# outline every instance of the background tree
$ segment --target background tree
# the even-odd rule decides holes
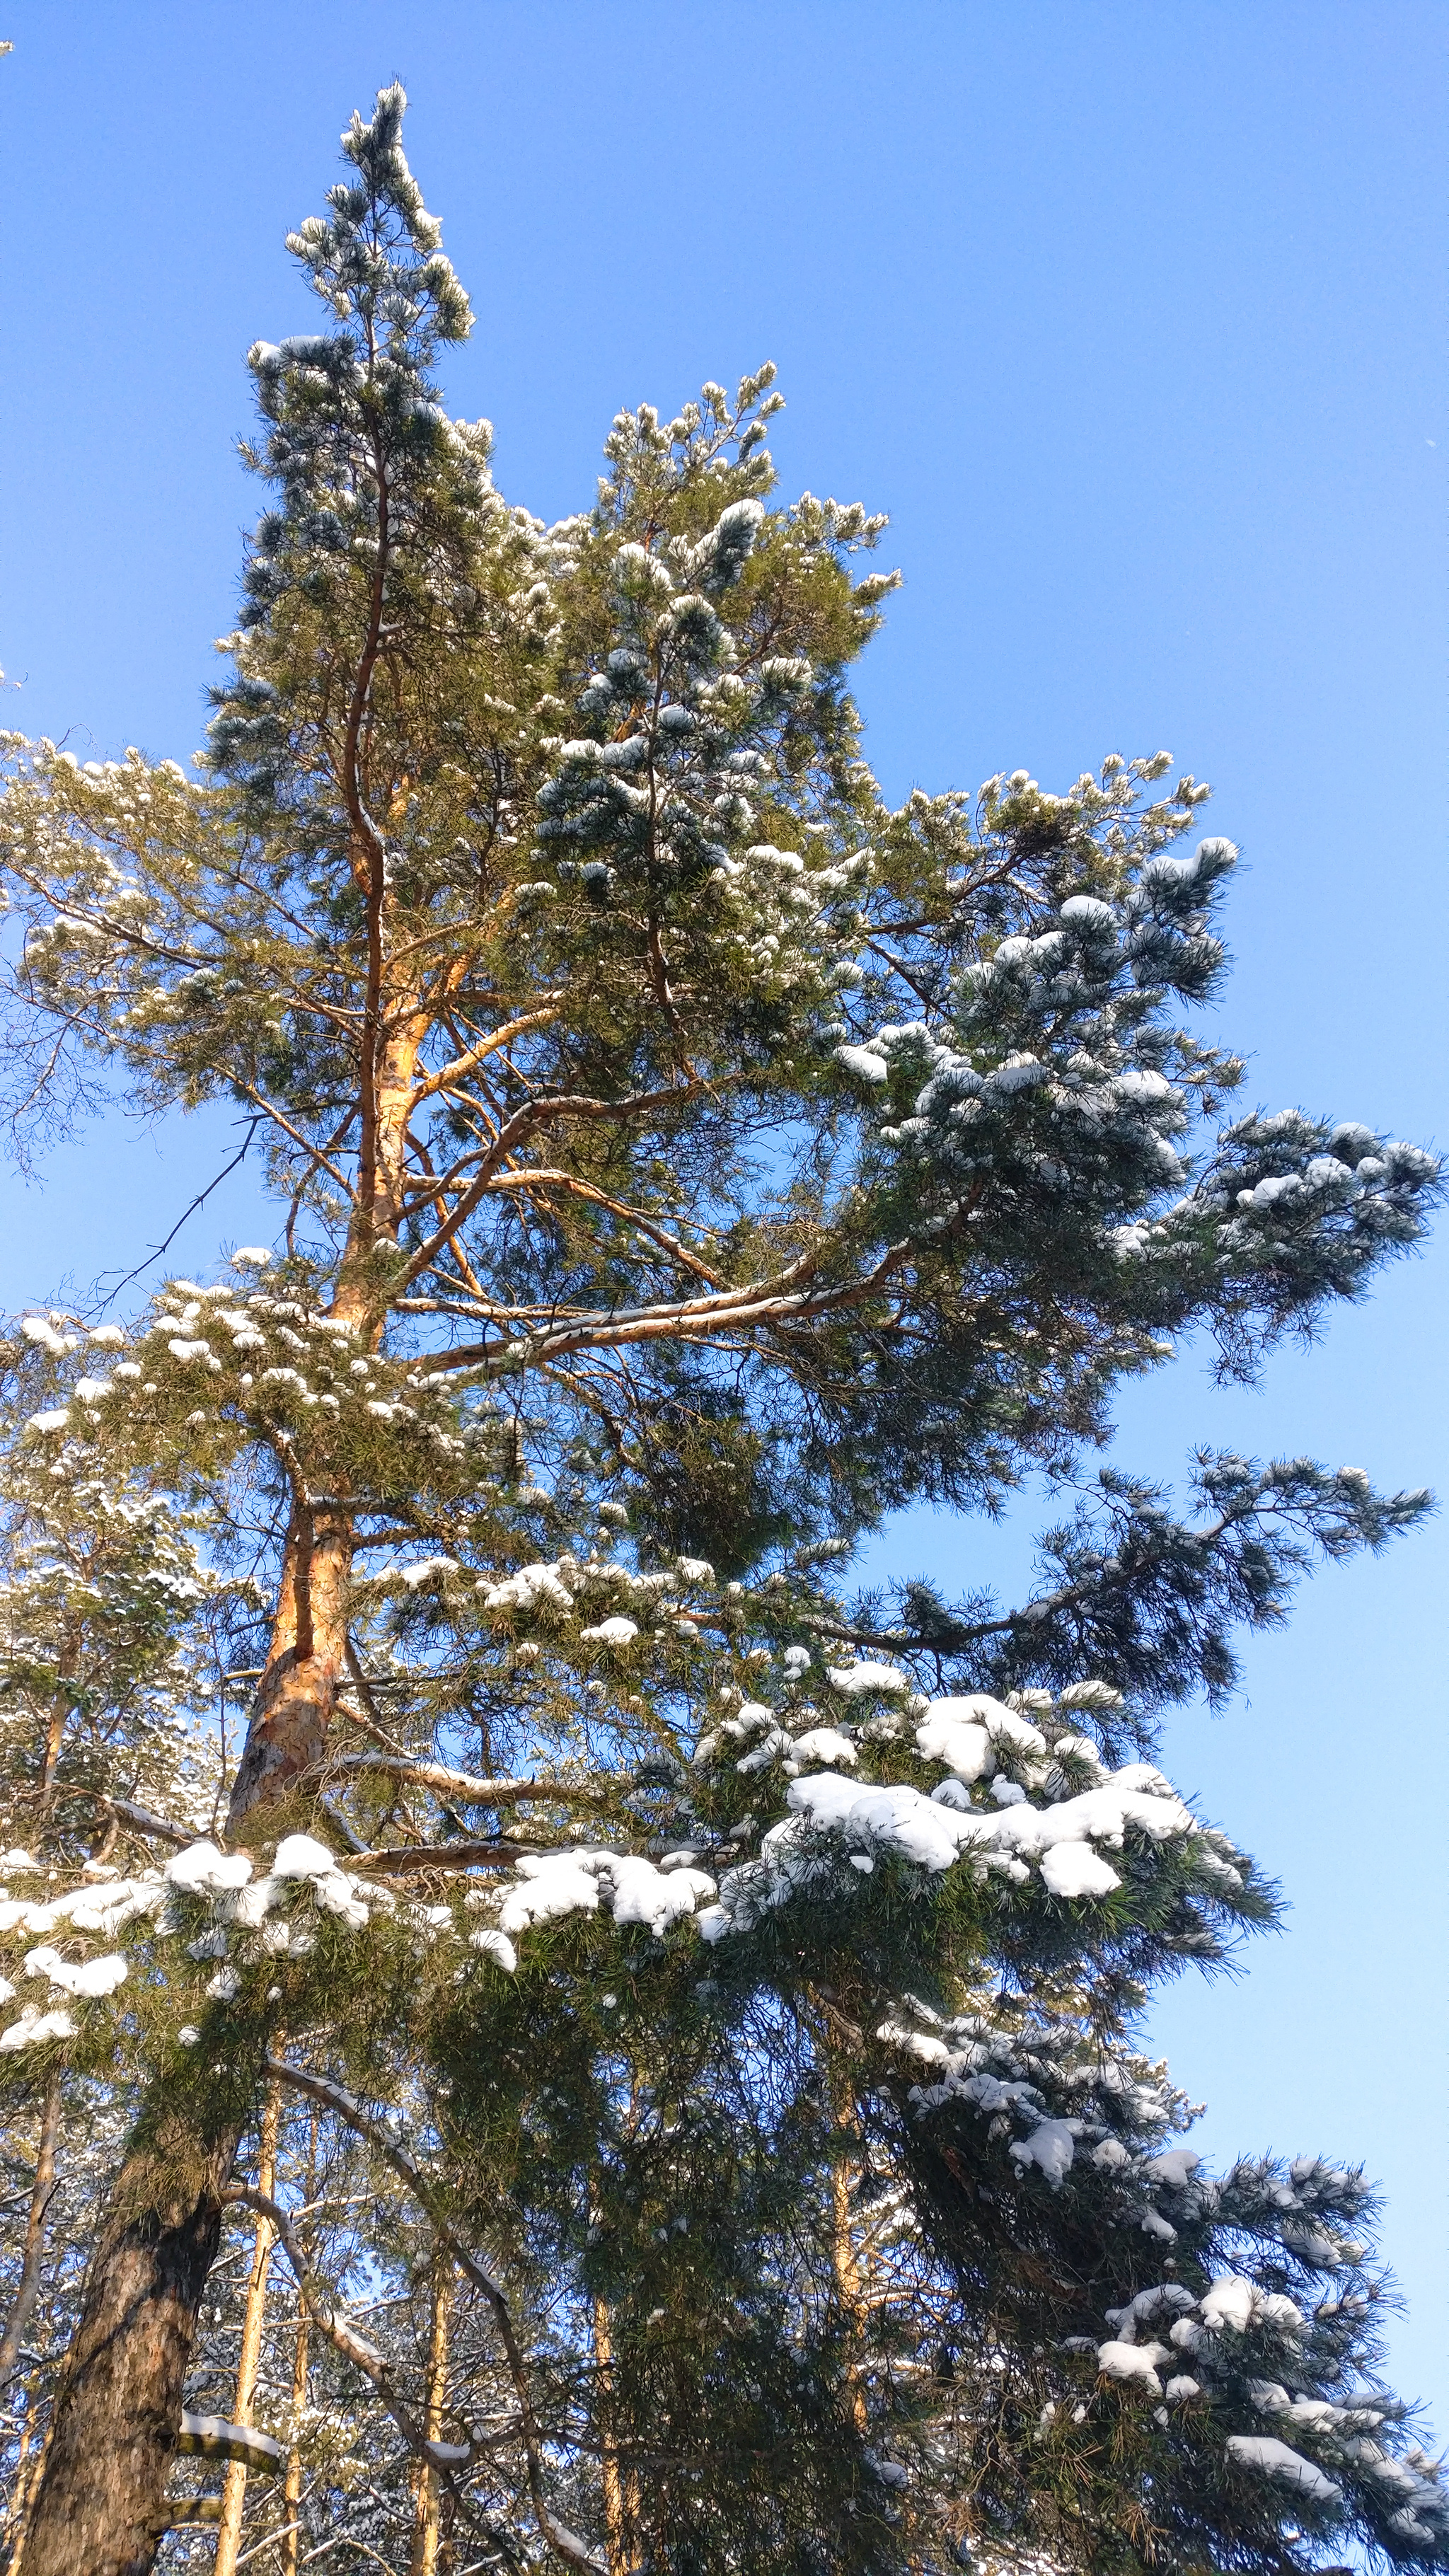
[[[1205,1328],[1238,1374],[1419,1237],[1438,1171],[1419,1150],[1295,1111],[1213,1125],[1242,1068],[1181,1024],[1222,970],[1212,918],[1235,853],[1214,837],[1179,855],[1206,791],[1159,755],[1046,793],[1024,773],[890,811],[863,760],[846,678],[894,576],[856,573],[884,523],[828,501],[771,506],[771,373],[615,422],[595,508],[548,529],[492,489],[486,427],[447,419],[431,371],[469,312],[402,155],[397,89],[343,139],[352,173],[293,239],[330,328],[252,351],[270,481],[201,787],[135,756],[108,768],[14,740],[2,835],[13,912],[12,1062],[43,1099],[100,1063],[152,1106],[228,1098],[266,1142],[286,1254],[240,1253],[225,1284],[170,1283],[99,1378],[54,1318],[27,1334],[46,1391],[18,1454],[61,1484],[166,1498],[202,1538],[193,1637],[228,1583],[222,1670],[258,1675],[224,1823],[199,1840],[183,1804],[120,1822],[170,1859],[5,1905],[18,1961],[62,1997],[0,2035],[27,2088],[61,2065],[136,2111],[91,2260],[24,2538],[24,2572],[143,2569],[196,2497],[167,2494],[173,2456],[246,2466],[282,2564],[359,2455],[303,2436],[317,2387],[356,2389],[397,2446],[347,2524],[369,2549],[624,2568],[883,2568],[987,2541],[1081,2565],[1305,2566],[1349,2535],[1416,2565],[1449,2555],[1445,2494],[1376,2382],[1362,2182],[1311,2160],[1200,2176],[1178,2094],[1133,2049],[1151,1979],[1219,1958],[1272,1894],[1147,1760],[1163,1703],[1232,1684],[1232,1627],[1276,1621],[1308,1557],[1379,1546],[1426,1508],[1344,1471],[1202,1454],[1189,1511],[1140,1479],[1083,1470],[1117,1384]],[[850,1599],[833,1572],[888,1509],[915,1496],[987,1508],[1033,1467],[1070,1497],[1032,1600]],[[255,2316],[257,2427],[185,2402],[231,2377],[258,2224],[297,2307]]]

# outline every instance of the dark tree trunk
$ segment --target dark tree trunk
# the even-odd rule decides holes
[[[128,2158],[88,2267],[80,2321],[61,2383],[45,2470],[32,2505],[19,2564],[24,2576],[148,2576],[169,2516],[165,2494],[199,2303],[220,2237],[221,2201],[239,2139],[230,2132],[210,2141],[198,2172],[192,2139],[165,2140]],[[168,2143],[182,2151],[168,2179]]]

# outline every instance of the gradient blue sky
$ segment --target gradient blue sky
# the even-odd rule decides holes
[[[504,489],[549,518],[585,504],[612,413],[775,359],[790,404],[772,444],[785,482],[888,509],[905,584],[862,677],[870,750],[890,793],[968,783],[1020,762],[1057,787],[1108,751],[1170,750],[1218,790],[1210,817],[1246,854],[1229,923],[1238,963],[1220,1023],[1249,1058],[1255,1100],[1329,1109],[1429,1142],[1445,1137],[1444,140],[1449,9],[1415,0],[992,0],[733,0],[504,0],[163,5],[11,0],[0,80],[0,270],[6,361],[0,448],[3,721],[67,738],[81,756],[190,754],[214,637],[232,623],[240,534],[257,506],[233,453],[249,414],[243,350],[311,318],[280,241],[333,178],[338,128],[388,78],[410,87],[409,151],[479,315],[447,378],[454,407],[495,420]],[[1217,2157],[1264,2145],[1362,2158],[1388,2189],[1385,2243],[1412,2307],[1391,2337],[1393,2370],[1447,2431],[1445,1541],[1439,1525],[1378,1561],[1321,1576],[1288,1631],[1249,1649],[1244,1696],[1221,1721],[1187,1710],[1169,1728],[1169,1767],[1284,1881],[1293,1912],[1233,1984],[1184,1984],[1153,2020],[1179,2080],[1210,2104],[1198,2139]],[[1124,1407],[1123,1461],[1174,1475],[1196,1440],[1364,1465],[1380,1483],[1448,1482],[1440,1253],[1268,1369],[1261,1393],[1220,1395],[1191,1358]],[[138,1134],[117,1115],[49,1158],[40,1188],[4,1179],[0,1304],[36,1302],[142,1258],[228,1149],[223,1119]],[[926,1564],[951,1586],[1028,1577],[1027,1507],[996,1531],[919,1518],[889,1534],[892,1565]],[[243,1174],[183,1230],[172,1260],[191,1270],[270,1227]]]

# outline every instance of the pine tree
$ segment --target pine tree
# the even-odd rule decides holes
[[[1159,754],[1046,792],[1024,772],[891,810],[865,762],[847,678],[895,578],[860,568],[885,525],[858,507],[773,497],[773,371],[614,422],[595,506],[550,528],[494,490],[487,427],[447,417],[434,371],[470,313],[403,156],[397,88],[343,138],[350,173],[290,244],[328,311],[325,330],[252,350],[268,483],[200,785],[169,763],[86,764],[10,737],[0,854],[17,923],[8,1030],[20,1093],[58,1109],[102,1069],[151,1108],[230,1102],[266,1152],[284,1250],[239,1252],[220,1283],[172,1281],[125,1329],[35,1316],[8,1346],[30,1410],[10,1450],[16,1490],[63,1496],[65,1568],[17,1614],[15,1778],[53,1841],[10,1860],[62,1873],[4,1902],[6,1954],[49,1995],[0,2035],[17,2101],[81,2087],[127,2120],[25,2518],[23,2576],[188,2564],[218,2510],[300,2567],[309,2531],[349,2527],[387,2564],[798,2572],[983,2564],[1284,2571],[1355,2541],[1400,2564],[1449,2564],[1449,2497],[1378,2379],[1364,2181],[1311,2157],[1212,2176],[1179,2144],[1188,2108],[1134,2037],[1149,1986],[1272,1917],[1272,1890],[1150,1762],[1161,1707],[1233,1686],[1233,1629],[1276,1622],[1310,1557],[1379,1547],[1427,1507],[1348,1472],[1202,1452],[1190,1507],[1118,1471],[1084,1474],[1118,1384],[1206,1330],[1239,1375],[1418,1240],[1439,1181],[1430,1155],[1299,1111],[1221,1119],[1242,1067],[1181,1023],[1217,989],[1230,843],[1190,837],[1206,790]],[[1075,1497],[1027,1602],[846,1589],[855,1545],[909,1499],[989,1509],[1034,1469]],[[250,1671],[256,1692],[214,1825],[145,1735],[200,1708],[221,1764],[215,1696]],[[121,1620],[122,1776],[102,1763],[71,1565],[113,1545],[129,1570],[85,1614]],[[184,1531],[194,1591],[160,1579]]]

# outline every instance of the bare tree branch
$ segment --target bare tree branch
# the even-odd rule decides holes
[[[558,2557],[592,2576],[604,2576],[599,2562],[580,2539],[555,2519],[545,2497],[543,2478],[543,2437],[533,2407],[526,2359],[501,2282],[451,2225],[437,2193],[404,2149],[345,2090],[324,2078],[268,2057],[267,2073],[319,2102],[366,2140],[423,2208],[438,2237],[471,2284],[480,2291],[492,2311],[518,2401],[530,2496],[540,2534]],[[408,2435],[427,2457],[436,2450],[420,2435]]]

